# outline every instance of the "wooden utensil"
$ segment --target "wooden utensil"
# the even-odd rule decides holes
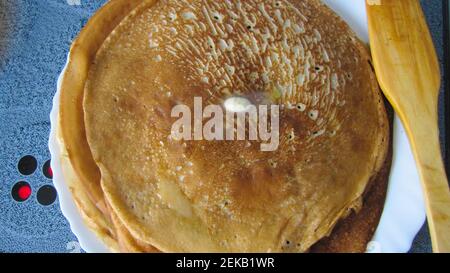
[[[438,98],[440,86],[440,68],[431,36],[418,0],[366,0],[370,39],[373,62],[379,83],[384,93],[401,119],[409,137],[420,175],[424,192],[428,220],[434,252],[450,252],[450,192],[441,154],[439,140],[438,117]]]

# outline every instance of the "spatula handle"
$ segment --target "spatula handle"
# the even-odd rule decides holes
[[[434,122],[437,118],[427,116],[426,112],[418,111],[415,113],[423,113],[419,116],[416,116],[417,119],[405,126],[408,133],[416,160],[424,192],[429,228],[434,252],[443,253],[450,253],[450,193],[449,186],[443,162],[440,148],[438,124]]]

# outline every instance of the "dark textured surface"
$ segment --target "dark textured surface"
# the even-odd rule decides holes
[[[77,251],[76,239],[71,232],[68,224],[60,212],[58,202],[48,207],[41,207],[36,200],[36,192],[40,186],[53,183],[41,171],[43,165],[50,157],[47,146],[50,125],[48,116],[52,105],[52,98],[56,90],[56,80],[64,64],[71,41],[95,10],[105,2],[104,0],[81,0],[81,6],[67,4],[76,2],[76,0],[0,0],[0,171],[0,252],[64,252]],[[422,0],[441,61],[443,54],[442,0]],[[31,198],[23,203],[16,203],[11,197],[10,191],[14,184],[22,180],[29,182],[33,191]],[[17,162],[23,155],[33,154],[38,160],[38,170],[32,175],[24,177],[17,172]],[[425,228],[418,236],[412,250],[414,252],[427,252],[431,251],[428,233]],[[443,114],[443,104],[440,109]]]

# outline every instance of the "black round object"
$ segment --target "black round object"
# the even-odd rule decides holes
[[[14,200],[18,202],[23,202],[27,200],[28,200],[31,195],[32,191],[30,184],[24,181],[20,181],[14,185],[11,191],[11,195]]]
[[[33,174],[36,171],[37,167],[37,163],[38,165],[36,158],[30,155],[28,155],[23,157],[19,160],[18,167],[19,172],[23,175],[29,175]]]
[[[57,195],[56,189],[52,186],[50,185],[45,185],[40,188],[39,189],[37,193],[37,200],[39,203],[40,204],[44,206],[48,206],[54,203],[56,199]]]
[[[47,161],[46,161],[43,167],[43,172],[44,176],[50,179],[54,178],[53,177],[53,172],[51,168],[51,163],[50,165],[51,161],[49,160]]]

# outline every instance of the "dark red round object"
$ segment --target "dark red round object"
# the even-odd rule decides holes
[[[31,193],[31,188],[29,186],[25,185],[26,186],[21,186],[18,191],[18,195],[21,200],[26,200],[30,197]]]
[[[14,200],[18,202],[23,202],[27,200],[28,200],[32,193],[32,189],[30,185],[26,182],[24,181],[20,181],[14,185],[11,191],[11,194]]]
[[[51,161],[49,160],[47,161],[46,161],[43,167],[43,173],[47,178],[52,179],[53,177],[53,172],[51,166]]]

